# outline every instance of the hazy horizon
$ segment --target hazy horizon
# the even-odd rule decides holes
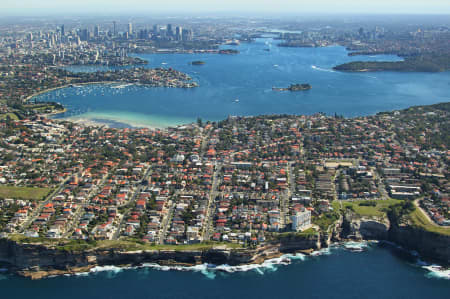
[[[0,16],[14,16],[21,15],[26,16],[49,15],[91,15],[122,14],[202,14],[262,14],[266,15],[287,14],[291,15],[298,14],[322,14],[326,15],[333,14],[433,14],[450,14],[450,5],[448,1],[442,0],[379,0],[375,1],[359,0],[341,0],[337,3],[333,0],[318,0],[313,2],[304,0],[252,0],[241,1],[235,0],[222,1],[218,0],[194,0],[190,1],[174,0],[168,2],[136,0],[121,1],[111,0],[68,0],[64,1],[44,0],[37,1],[33,0],[8,0],[0,2]]]

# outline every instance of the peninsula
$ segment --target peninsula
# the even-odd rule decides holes
[[[334,67],[333,69],[338,71],[357,72],[365,72],[388,71],[411,72],[442,72],[450,70],[450,55],[442,55],[438,56],[434,55],[425,55],[418,57],[408,57],[403,61],[388,62],[384,61],[359,61],[342,64]]]
[[[196,123],[165,130],[101,128],[45,119],[40,115],[20,120],[2,119],[0,163],[3,167],[0,190],[0,265],[20,275],[36,279],[54,275],[84,272],[98,265],[139,265],[150,262],[165,265],[195,265],[201,263],[238,265],[261,262],[288,252],[309,252],[346,240],[387,240],[416,251],[425,258],[446,265],[450,265],[450,231],[446,198],[437,195],[445,190],[448,175],[447,158],[450,102],[348,119],[320,114],[305,116],[276,115],[272,116],[234,117],[218,122]],[[23,172],[29,160],[34,162],[32,172]]]
[[[36,95],[55,89],[67,87],[72,85],[106,83],[126,83],[139,84],[154,87],[183,88],[193,88],[198,86],[197,82],[193,81],[191,77],[186,74],[170,68],[166,69],[162,68],[157,68],[153,69],[141,67],[110,71],[100,71],[89,73],[82,72],[76,73],[55,67],[44,67],[37,65],[13,65],[9,67],[0,66],[0,73],[7,74],[2,77],[2,84],[0,84],[0,94],[7,105],[4,107],[3,112],[4,117],[8,116],[14,119],[28,116],[44,110],[50,113],[61,111],[60,105],[37,103],[30,101]]]

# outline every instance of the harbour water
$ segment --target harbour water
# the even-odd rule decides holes
[[[38,281],[33,281],[6,274],[0,275],[1,298],[107,298],[326,298],[409,298],[447,298],[450,291],[449,273],[430,272],[413,258],[395,247],[377,244],[350,244],[351,251],[340,247],[319,251],[314,256],[292,255],[270,261],[258,267],[252,266],[237,268],[223,266],[219,270],[202,265],[181,271],[171,270],[167,267],[156,267],[152,265],[143,268],[125,269],[114,267],[98,267],[89,274],[50,278]],[[364,251],[354,251],[360,247]]]
[[[103,122],[113,126],[138,126],[165,127],[194,121],[199,117],[205,120],[220,120],[230,115],[291,114],[311,114],[319,112],[343,115],[348,117],[373,114],[378,112],[448,101],[450,97],[449,90],[450,72],[438,73],[410,73],[388,72],[364,73],[346,73],[333,71],[332,67],[342,63],[358,60],[372,60],[393,61],[401,59],[392,55],[366,56],[349,56],[345,48],[338,46],[319,48],[285,48],[276,46],[277,40],[270,38],[262,38],[253,43],[243,43],[235,48],[241,52],[237,55],[199,54],[144,54],[138,56],[149,61],[148,67],[172,67],[188,74],[201,85],[197,89],[154,88],[130,85],[120,88],[108,85],[94,85],[61,89],[38,96],[36,100],[50,100],[60,102],[68,108],[67,112],[56,117]],[[282,91],[273,91],[271,87],[286,87],[296,83],[308,83],[312,85],[312,90],[298,92]],[[74,71],[91,71],[109,69],[105,67],[82,66],[68,68]],[[190,65],[193,60],[205,61],[204,65]]]

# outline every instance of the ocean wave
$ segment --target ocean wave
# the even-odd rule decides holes
[[[179,271],[187,271],[198,272],[202,274],[206,277],[210,279],[214,279],[217,275],[217,273],[232,273],[253,271],[263,276],[267,272],[275,272],[278,268],[278,266],[287,265],[291,264],[291,261],[296,260],[302,261],[306,259],[306,255],[298,253],[300,254],[286,254],[281,256],[277,258],[269,259],[260,264],[252,264],[244,265],[232,266],[225,264],[220,265],[208,264],[207,263],[199,265],[193,266],[162,266],[155,263],[147,263],[142,265],[136,268],[150,268],[155,270],[166,271],[174,270]]]
[[[314,251],[309,255],[313,256],[330,255],[332,254],[332,249],[335,249],[339,247],[340,246],[331,246],[328,248],[324,248],[317,251]]]
[[[429,271],[426,275],[426,277],[430,278],[434,278],[450,280],[450,269],[446,269],[441,266],[437,265],[430,265],[428,266],[422,266],[422,268],[427,269],[425,270]]]
[[[335,71],[331,69],[327,69],[318,67],[314,65],[311,65],[311,68],[315,70],[329,72],[335,73],[337,71]]]
[[[233,266],[225,264],[219,265],[203,263],[205,264],[190,266],[176,266],[160,265],[156,263],[144,263],[138,266],[121,267],[115,266],[97,266],[90,269],[90,271],[73,274],[66,274],[63,276],[86,276],[98,273],[106,273],[107,277],[113,278],[119,273],[123,271],[132,269],[137,270],[148,269],[162,271],[187,271],[200,273],[208,279],[215,279],[218,274],[224,275],[229,274],[252,271],[260,275],[277,271],[279,267],[289,265],[295,262],[302,262],[307,260],[311,257],[327,256],[333,254],[333,251],[341,249],[352,251],[365,251],[373,244],[379,243],[376,241],[367,241],[359,242],[351,241],[349,242],[332,244],[328,247],[315,251],[308,255],[300,253],[290,254],[285,254],[279,257],[266,260],[260,264],[252,264]],[[417,257],[417,261],[415,265],[428,271],[425,276],[429,278],[450,279],[450,270],[437,265],[429,264],[419,258],[416,252],[408,252],[412,255]],[[388,242],[380,242],[389,244],[398,249],[403,249],[394,243]]]
[[[119,273],[120,272],[124,269],[123,267],[111,266],[97,266],[90,269],[91,274],[92,273],[108,271],[109,272]]]
[[[349,241],[351,242],[347,242],[342,245],[343,247],[344,248],[351,251],[360,252],[364,251],[369,248],[369,243],[367,242],[359,242]]]

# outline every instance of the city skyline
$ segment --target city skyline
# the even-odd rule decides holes
[[[168,4],[154,1],[132,0],[125,2],[100,0],[92,1],[82,0],[76,1],[70,0],[56,3],[50,0],[37,1],[27,0],[7,1],[0,3],[1,15],[39,15],[66,14],[73,15],[77,14],[98,15],[135,13],[139,14],[156,13],[198,14],[211,13],[282,14],[341,14],[345,13],[354,14],[450,14],[450,5],[445,0],[413,0],[409,1],[403,0],[390,1],[386,0],[370,1],[343,0],[338,3],[330,0],[322,0],[312,3],[308,1],[281,0],[276,2],[265,0],[258,1],[254,0],[243,1],[231,0],[226,2],[214,0],[209,1],[203,0],[197,0],[188,2],[179,0],[172,1]]]

